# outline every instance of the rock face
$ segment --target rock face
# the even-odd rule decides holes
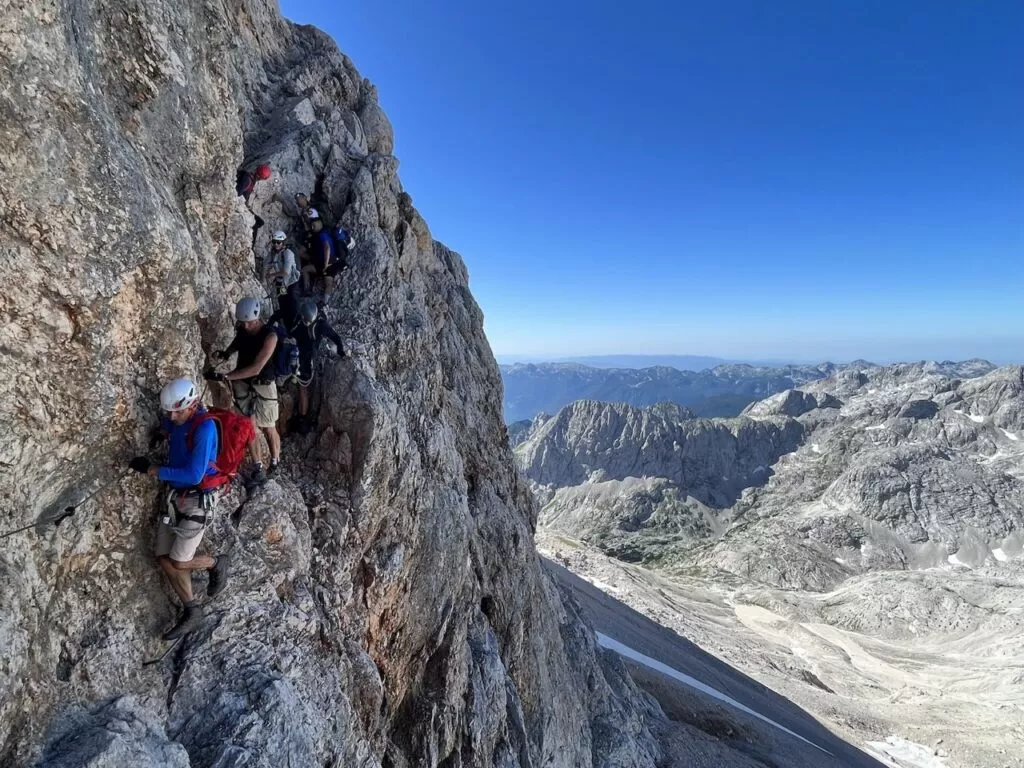
[[[799,417],[807,432],[802,447],[776,464],[770,483],[747,494],[732,511],[737,525],[700,558],[702,563],[779,586],[829,590],[851,575],[872,571],[956,565],[975,566],[1023,555],[1024,498],[1019,479],[1023,452],[1024,412],[1020,367],[1002,368],[969,381],[937,375],[916,366],[893,366],[863,375],[863,380],[842,377],[809,385],[815,398],[828,393],[844,402],[840,409],[820,409]]]
[[[27,526],[0,546],[0,761],[3,765],[306,766],[654,766],[660,753],[646,722],[663,716],[599,650],[575,613],[541,573],[531,538],[536,506],[514,469],[501,418],[501,384],[460,257],[434,240],[397,178],[392,130],[370,86],[322,32],[285,23],[269,0],[217,0],[195,3],[27,2],[5,10],[0,51],[0,247],[8,287],[0,299],[0,533]],[[157,490],[148,478],[121,476],[127,458],[145,450],[162,381],[198,372],[232,334],[228,310],[237,298],[262,291],[253,278],[252,215],[233,189],[237,166],[269,162],[275,176],[257,186],[248,206],[266,221],[256,240],[256,256],[267,251],[267,233],[280,228],[296,236],[292,194],[317,190],[329,216],[353,231],[359,246],[327,312],[354,355],[326,365],[313,394],[320,425],[309,437],[286,437],[282,477],[247,499],[238,491],[225,500],[204,544],[207,551],[233,551],[233,577],[227,590],[207,607],[204,625],[157,665],[141,664],[164,648],[156,638],[172,617],[172,603],[151,555]]]
[[[516,449],[517,461],[543,502],[542,524],[609,547],[636,543],[637,533],[690,537],[712,533],[714,510],[733,506],[741,490],[767,481],[769,467],[799,444],[804,430],[798,421],[787,417],[725,420],[694,419],[689,411],[672,403],[643,408],[579,400],[536,428]]]

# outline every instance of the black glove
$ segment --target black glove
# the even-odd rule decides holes
[[[138,456],[129,461],[129,468],[141,474],[147,474],[152,465],[149,459],[144,456]]]
[[[212,370],[207,370],[209,371],[204,372],[204,378],[208,381],[225,381],[226,377],[224,373]]]
[[[212,352],[211,357],[215,360],[223,360],[228,357],[228,353],[223,350],[216,350]]]

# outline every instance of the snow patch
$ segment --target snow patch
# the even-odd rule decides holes
[[[995,548],[992,550],[992,554],[995,559],[1000,562],[1007,562],[1008,558],[1005,552],[1000,548]]]
[[[1015,434],[1005,429],[1001,429],[1002,433],[1009,439],[1013,441],[1018,441],[1019,437]]]
[[[884,424],[880,424],[878,425],[874,425],[866,427],[865,430],[868,431],[883,430],[888,427]]]
[[[811,446],[811,450],[815,453],[821,453],[821,451],[820,444],[814,442]]]
[[[958,566],[970,568],[971,566],[967,563],[963,561],[958,558],[957,554],[952,554],[947,557],[947,561],[954,566]]]
[[[982,423],[985,421],[985,417],[972,414],[966,414],[963,410],[959,409],[954,409],[953,412],[962,415],[966,416],[972,421],[976,423]]]
[[[615,586],[596,579],[588,579],[589,582],[595,587],[605,593],[615,595],[620,594],[621,590]]]
[[[600,632],[595,632],[600,647],[612,650],[621,655],[678,681],[708,696],[736,709],[761,720],[778,729],[791,735],[817,749],[831,756],[831,753],[789,729],[751,709],[734,699],[688,675],[677,670],[651,657],[645,655]]]
[[[932,749],[897,736],[890,736],[883,742],[867,742],[870,751],[876,756],[896,763],[904,768],[946,768],[945,762],[934,754]]]

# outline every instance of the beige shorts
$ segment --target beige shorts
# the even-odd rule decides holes
[[[275,427],[279,416],[278,398],[276,383],[259,384],[243,381],[234,381],[232,386],[237,405],[243,414],[253,417],[256,427],[265,428]]]
[[[205,496],[207,506],[203,506],[204,496],[198,495],[182,496],[175,493],[168,495],[166,513],[172,520],[171,526],[161,521],[158,529],[155,553],[157,557],[166,556],[177,562],[187,562],[193,559],[202,539],[207,524],[212,518],[217,500],[216,492]],[[178,516],[184,515],[199,516],[206,515],[207,523],[181,519],[175,518],[175,511]],[[177,525],[172,524],[177,520]]]

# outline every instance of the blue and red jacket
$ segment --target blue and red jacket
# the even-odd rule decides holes
[[[162,427],[169,437],[169,452],[167,465],[158,468],[158,478],[175,489],[186,490],[199,486],[205,476],[216,474],[214,466],[218,453],[218,430],[213,420],[207,420],[193,429],[194,423],[205,414],[205,409],[200,408],[190,420],[181,425],[175,425],[168,419],[163,420]],[[190,440],[192,444],[191,450],[189,446]]]

